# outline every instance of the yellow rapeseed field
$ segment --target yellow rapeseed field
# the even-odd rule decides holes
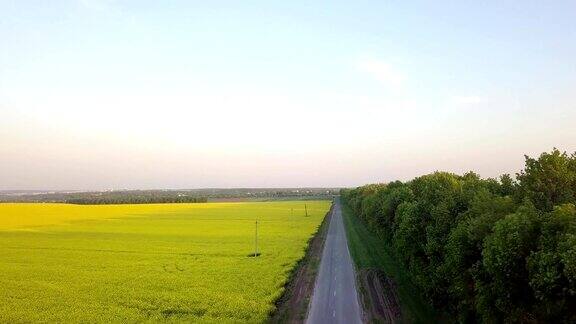
[[[24,203],[6,203],[0,205],[0,230],[7,229],[32,229],[39,226],[69,223],[79,220],[98,219],[111,219],[120,217],[139,216],[150,214],[159,214],[168,212],[188,209],[192,208],[209,208],[214,207],[213,204],[204,204],[195,206],[192,204],[146,204],[124,205],[94,205],[90,206],[55,203],[36,204]]]
[[[57,204],[0,204],[0,322],[131,322],[154,321],[233,322],[264,322],[274,307],[274,302],[281,294],[289,272],[304,253],[307,241],[316,231],[330,205],[328,201],[306,202],[309,217],[304,216],[304,201],[286,202],[260,202],[185,204],[107,205],[92,206]],[[254,221],[259,220],[259,236],[260,258],[247,257],[254,249]]]

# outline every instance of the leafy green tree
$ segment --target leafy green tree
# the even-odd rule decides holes
[[[561,152],[556,148],[550,153],[543,153],[536,159],[525,156],[525,169],[516,175],[519,182],[519,194],[523,197],[527,197],[534,203],[536,207],[542,210],[551,211],[555,205],[566,203],[576,203],[576,159],[574,155],[568,156],[566,152]]]
[[[500,178],[500,194],[506,196],[514,196],[517,189],[517,184],[513,178],[508,174],[503,174]]]
[[[389,184],[384,190],[381,199],[381,207],[380,217],[377,225],[384,234],[385,238],[389,240],[392,238],[393,234],[394,225],[396,222],[396,212],[400,204],[414,200],[414,196],[411,189],[406,185],[398,180]]]
[[[475,306],[475,284],[474,275],[482,266],[482,252],[484,239],[491,234],[494,224],[508,214],[514,211],[515,206],[511,198],[497,196],[485,189],[478,192],[472,201],[468,210],[461,215],[462,220],[450,233],[446,247],[446,255],[442,273],[446,277],[450,284],[448,291],[451,298],[450,305],[458,315],[461,321],[468,322],[474,319],[476,315]]]
[[[477,286],[478,302],[478,311],[486,321],[527,321],[533,316],[526,311],[533,302],[533,293],[528,280],[527,259],[535,249],[538,238],[539,218],[538,212],[530,203],[526,203],[513,214],[508,215],[495,223],[493,233],[485,238],[482,254],[482,262],[483,270],[487,276],[480,274],[477,279],[481,283]]]
[[[397,220],[394,233],[394,243],[396,250],[403,259],[405,265],[410,265],[414,259],[425,255],[424,254],[421,243],[425,238],[425,233],[421,217],[419,215],[418,204],[414,202],[403,202],[398,208],[395,216]]]
[[[496,179],[483,179],[476,173],[470,172],[460,175],[444,172],[435,172],[404,183],[398,181],[387,184],[369,185],[341,192],[344,202],[375,231],[384,236],[408,271],[413,281],[437,308],[454,315],[462,322],[576,322],[576,190],[576,154],[570,156],[555,149],[549,153],[543,153],[536,159],[526,157],[526,164],[515,180],[507,173]]]
[[[570,237],[576,234],[576,208],[572,203],[555,207],[553,212],[545,215],[538,243],[539,247],[528,259],[528,267],[530,284],[538,301],[534,311],[542,321],[557,321],[566,320],[562,315],[567,313],[567,307],[574,306],[575,293],[571,288],[570,278],[574,278],[570,266],[573,258],[568,251],[572,251],[573,245],[570,244]]]

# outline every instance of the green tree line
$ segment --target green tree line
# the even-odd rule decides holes
[[[435,308],[463,322],[576,322],[576,153],[571,155],[555,149],[549,153],[543,153],[537,158],[525,157],[525,167],[514,178],[506,174],[496,179],[484,179],[472,172],[462,175],[440,172],[424,175],[407,182],[396,181],[385,184],[372,184],[353,189],[341,190],[342,199],[372,230],[377,232],[394,251],[416,285]]]
[[[207,198],[201,197],[179,196],[139,196],[131,195],[133,196],[124,195],[122,196],[98,197],[90,197],[72,198],[65,200],[66,203],[73,204],[98,205],[101,204],[142,204],[165,203],[203,203],[207,202]]]

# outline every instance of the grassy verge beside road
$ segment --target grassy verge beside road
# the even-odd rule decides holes
[[[350,252],[356,265],[359,277],[364,273],[378,273],[382,283],[367,288],[371,281],[360,278],[359,282],[365,310],[370,321],[394,321],[416,323],[430,323],[437,322],[437,315],[429,305],[421,298],[419,293],[406,274],[406,270],[396,261],[392,253],[387,247],[385,242],[376,234],[370,231],[360,219],[354,216],[351,210],[344,203],[342,207]],[[384,309],[384,313],[394,311],[389,309],[389,301],[398,298],[399,312],[397,318],[390,319],[386,316],[382,319],[376,314],[376,318],[370,318],[370,313],[379,313]],[[383,287],[387,291],[383,291],[384,296],[374,296],[374,291]]]

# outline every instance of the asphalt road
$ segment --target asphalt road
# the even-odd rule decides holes
[[[348,324],[361,323],[361,313],[356,286],[354,265],[348,248],[346,235],[339,201],[336,200],[333,211],[324,248],[322,255],[319,272],[317,277],[306,323],[311,324],[336,323],[344,323]]]

